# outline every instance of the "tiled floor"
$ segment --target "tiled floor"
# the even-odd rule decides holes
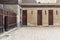
[[[60,27],[21,27],[23,28],[19,28],[15,31],[11,33],[8,34],[11,36],[7,36],[0,39],[1,40],[60,40]]]

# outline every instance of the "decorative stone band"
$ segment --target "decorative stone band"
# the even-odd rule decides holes
[[[22,5],[20,6],[24,8],[28,8],[32,7],[30,8],[36,7],[34,8],[41,7],[46,8],[47,7],[51,7],[55,8],[53,7],[59,8],[60,6],[60,5]]]

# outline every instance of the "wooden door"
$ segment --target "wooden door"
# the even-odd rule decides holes
[[[49,25],[53,25],[53,10],[49,10],[49,11],[48,17]]]
[[[3,29],[3,9],[0,9],[0,33],[4,32]]]
[[[38,10],[37,20],[37,24],[40,25],[42,25],[42,10]]]
[[[27,10],[23,10],[22,17],[22,23],[23,25],[27,25]]]

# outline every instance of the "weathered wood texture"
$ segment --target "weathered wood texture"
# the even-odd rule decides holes
[[[0,3],[3,4],[18,4],[18,0],[0,0]]]
[[[2,27],[4,26],[5,32],[6,31],[7,31],[15,27],[16,27],[17,23],[17,19],[16,21],[17,17],[16,19],[16,13],[12,12],[2,9],[0,9],[0,27],[4,28]],[[4,23],[4,25],[2,24]]]

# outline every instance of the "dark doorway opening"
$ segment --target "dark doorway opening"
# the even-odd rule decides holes
[[[4,19],[4,25],[5,31],[8,31],[8,16],[5,16]]]

